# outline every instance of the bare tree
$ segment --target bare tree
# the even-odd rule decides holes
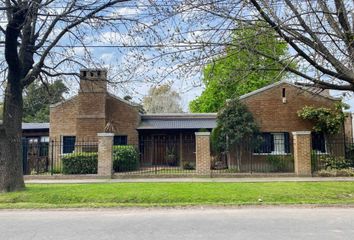
[[[23,111],[23,101],[22,96],[24,89],[37,79],[45,83],[48,77],[67,76],[76,76],[75,67],[84,67],[94,64],[89,54],[81,58],[74,55],[78,46],[85,50],[88,43],[84,41],[85,37],[93,32],[99,32],[111,27],[119,33],[119,26],[135,20],[123,15],[115,14],[118,7],[128,0],[5,0],[1,0],[0,5],[0,11],[1,23],[1,43],[4,48],[4,59],[1,63],[1,72],[4,76],[6,86],[4,104],[3,123],[0,128],[0,192],[22,189],[24,185],[22,173],[21,150],[21,126]]]
[[[162,46],[159,56],[149,57],[153,61],[158,62],[158,57],[163,55],[163,63],[169,56],[173,67],[166,75],[171,72],[175,73],[177,68],[183,68],[182,74],[184,78],[188,74],[199,73],[201,68],[207,63],[212,62],[215,57],[225,56],[225,49],[235,46],[238,48],[249,47],[246,43],[248,39],[236,39],[232,41],[232,33],[241,29],[253,28],[259,24],[274,29],[277,36],[289,45],[289,55],[284,58],[276,59],[272,55],[254,48],[249,49],[263,58],[270,58],[279,62],[283,66],[283,71],[287,71],[296,75],[298,83],[307,86],[315,86],[323,89],[354,90],[354,1],[342,0],[212,0],[173,0],[165,1],[161,0],[157,3],[153,1],[151,11],[160,11],[156,27],[160,27],[162,34],[156,43]],[[260,31],[251,37],[256,43],[258,35],[265,33]],[[239,69],[241,74],[243,69]]]
[[[284,0],[280,6],[279,1],[249,0],[259,14],[258,20],[262,19],[270,25],[290,46],[295,51],[294,59],[296,58],[303,62],[310,67],[308,71],[299,71],[291,67],[285,66],[286,70],[290,71],[308,80],[310,84],[302,83],[302,85],[310,86],[314,85],[323,89],[354,90],[354,1],[338,0],[296,1]]]

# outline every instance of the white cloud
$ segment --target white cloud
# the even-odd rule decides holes
[[[143,39],[140,37],[127,34],[118,32],[114,32],[111,31],[102,33],[97,37],[94,38],[101,43],[106,44],[119,44],[132,46],[142,42]]]
[[[141,14],[142,8],[137,6],[135,7],[125,7],[119,8],[114,12],[112,14],[113,17],[126,16],[138,15],[140,12]]]
[[[100,59],[107,63],[111,62],[114,56],[114,54],[112,53],[103,53],[102,55],[101,53]]]

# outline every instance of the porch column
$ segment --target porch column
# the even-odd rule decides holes
[[[294,162],[295,174],[298,176],[311,176],[311,132],[309,131],[300,131],[296,132],[292,132],[293,136],[294,158]]]
[[[210,175],[211,171],[211,167],[210,146],[210,132],[197,132],[195,133],[196,137],[196,170],[197,174],[204,175]]]
[[[113,140],[114,134],[112,133],[99,133],[97,134],[98,138],[98,169],[97,173],[100,177],[101,176],[112,178],[113,166]]]

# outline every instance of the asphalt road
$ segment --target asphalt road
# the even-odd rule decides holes
[[[252,208],[230,209],[154,209],[98,210],[78,211],[74,210],[64,211],[0,211],[0,240],[25,239],[47,240],[56,239],[67,240],[76,239],[95,240],[118,239],[128,240],[132,239],[147,240],[166,239],[170,240],[181,239],[185,240],[190,239],[196,240],[217,239],[238,239],[242,240],[253,239],[271,240],[282,239],[299,239],[303,240],[312,239],[342,239],[354,239],[354,208],[288,208]]]

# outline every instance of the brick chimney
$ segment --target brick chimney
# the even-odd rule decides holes
[[[107,92],[107,70],[105,69],[84,69],[80,70],[80,92],[85,92],[98,93]]]
[[[80,89],[78,95],[78,113],[76,123],[76,133],[78,139],[93,139],[97,137],[97,133],[103,132],[106,124],[106,100],[108,92],[107,91],[107,70],[103,69],[81,69],[80,72]]]

